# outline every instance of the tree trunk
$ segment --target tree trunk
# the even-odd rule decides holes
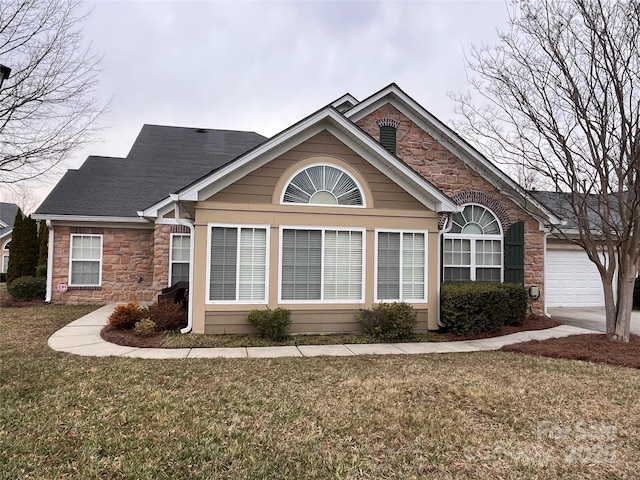
[[[610,341],[629,342],[630,336],[630,327],[631,315],[633,308],[633,292],[636,274],[632,271],[619,272],[618,285],[618,290],[615,296],[615,302],[608,302],[607,295],[609,289],[612,300],[614,298],[612,284],[610,281],[605,287],[606,333]]]

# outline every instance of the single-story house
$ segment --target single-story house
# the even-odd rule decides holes
[[[292,332],[342,332],[359,330],[354,314],[378,301],[409,301],[418,312],[418,330],[437,329],[440,285],[444,281],[476,280],[521,282],[530,290],[532,311],[542,313],[545,305],[545,239],[550,227],[563,221],[396,85],[391,84],[360,102],[348,93],[269,139],[252,132],[144,125],[126,158],[89,157],[79,169],[68,171],[33,216],[46,221],[50,233],[47,296],[48,302],[93,303],[155,300],[160,290],[181,280],[190,281],[188,330],[200,333],[241,333],[253,331],[245,316],[250,309],[283,306],[292,311]],[[68,287],[64,295],[56,289],[61,283]]]
[[[5,281],[5,277],[8,269],[10,249],[10,245],[12,237],[14,220],[19,207],[12,203],[0,202],[0,281]]]

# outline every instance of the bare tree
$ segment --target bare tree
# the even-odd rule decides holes
[[[40,203],[41,200],[34,190],[34,189],[28,186],[24,183],[18,183],[14,184],[8,184],[2,189],[0,197],[6,202],[15,204],[19,207],[23,214],[27,216],[34,212]]]
[[[0,4],[0,63],[11,68],[11,75],[0,90],[0,184],[14,183],[39,177],[57,168],[73,150],[89,141],[96,128],[96,119],[105,110],[97,95],[98,59],[83,42],[81,25],[86,16],[81,10],[82,6],[78,0],[3,0]]]
[[[636,0],[621,2],[590,0],[527,0],[514,2],[508,31],[500,33],[500,44],[494,47],[474,47],[468,60],[474,94],[453,96],[463,120],[455,125],[472,139],[480,140],[477,146],[500,161],[522,164],[566,196],[566,213],[578,224],[573,236],[563,229],[554,228],[554,232],[584,249],[589,258],[597,267],[603,282],[606,314],[606,333],[612,341],[629,341],[634,281],[640,265],[640,24],[640,3]]]

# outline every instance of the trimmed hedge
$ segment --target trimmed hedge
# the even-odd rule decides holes
[[[505,284],[478,282],[465,282],[461,283],[446,283],[442,285],[441,294],[441,323],[449,330],[459,335],[476,335],[483,332],[494,332],[498,330],[504,325],[519,325],[524,322],[527,310],[527,295],[524,287],[517,284]]]
[[[16,279],[9,283],[7,289],[13,299],[27,301],[38,299],[45,299],[46,293],[46,278],[38,278],[31,276],[24,276]]]
[[[377,303],[370,309],[361,310],[355,318],[362,326],[365,333],[373,337],[394,340],[405,339],[411,337],[413,329],[416,324],[416,318],[417,314],[411,305],[405,302],[395,302],[391,303]]]

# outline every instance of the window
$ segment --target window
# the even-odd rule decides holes
[[[313,165],[296,174],[291,180],[284,192],[283,203],[311,204],[318,205],[363,206],[363,198],[360,188],[354,179],[346,172],[336,167],[328,165]]]
[[[211,226],[210,231],[210,248],[208,301],[213,302],[222,302],[265,303],[267,295],[266,286],[267,264],[267,227],[233,227]]]
[[[381,300],[400,300],[407,301],[424,300],[426,296],[426,232],[397,232],[377,231],[377,270],[376,299]]]
[[[75,286],[97,286],[101,285],[102,242],[102,235],[91,235],[71,234],[71,241],[70,266],[70,285]]]
[[[190,235],[178,234],[171,234],[170,261],[170,280],[169,285],[173,285],[178,282],[183,281],[189,281],[190,244]]]
[[[11,245],[11,241],[9,241],[4,245],[3,249],[6,250],[10,250]]]
[[[9,255],[3,255],[2,262],[0,273],[7,273],[8,269],[9,257]]]
[[[454,214],[451,231],[445,235],[444,244],[444,281],[485,281],[500,282],[502,278],[502,236],[500,223],[494,214],[487,208],[473,204],[465,206],[464,211]]]
[[[328,229],[324,230],[282,229],[281,297],[283,301],[348,301],[362,302],[363,297],[363,231],[357,231]]]

